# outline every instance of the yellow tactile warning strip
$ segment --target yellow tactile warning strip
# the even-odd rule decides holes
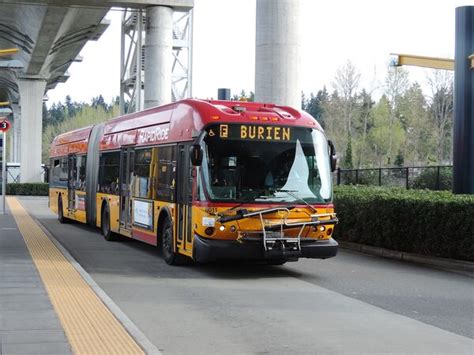
[[[145,354],[142,350],[85,281],[73,266],[62,254],[33,219],[15,197],[7,197],[8,204],[48,293],[50,299],[63,327],[69,342],[75,354]]]

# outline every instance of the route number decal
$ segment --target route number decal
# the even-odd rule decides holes
[[[11,125],[9,121],[5,119],[1,120],[0,121],[0,132],[7,132],[11,127]]]

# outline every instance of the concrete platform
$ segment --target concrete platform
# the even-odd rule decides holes
[[[137,343],[123,323],[123,317],[120,321],[111,310],[115,305],[98,296],[100,289],[94,287],[77,268],[75,261],[67,257],[68,253],[55,243],[29,214],[16,198],[8,197],[8,214],[0,216],[0,355],[7,354],[144,354],[143,348]]]
[[[0,355],[17,354],[72,354],[72,351],[59,320],[54,309],[22,236],[9,209],[7,215],[0,215]]]

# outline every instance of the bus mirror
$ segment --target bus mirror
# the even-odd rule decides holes
[[[335,147],[332,141],[330,140],[328,140],[328,144],[330,149],[330,159],[331,171],[333,172],[336,170],[337,160],[336,152]]]
[[[190,147],[190,150],[191,162],[193,166],[199,166],[202,164],[203,156],[203,151],[202,147],[198,144],[195,144]]]

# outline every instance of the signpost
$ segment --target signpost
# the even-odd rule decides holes
[[[6,189],[6,182],[7,178],[6,171],[6,135],[7,131],[11,128],[10,122],[4,118],[0,118],[0,133],[2,133],[2,138],[0,147],[2,154],[2,190],[1,188],[2,194],[2,203],[1,201],[2,209],[2,214],[6,213],[5,203]]]

